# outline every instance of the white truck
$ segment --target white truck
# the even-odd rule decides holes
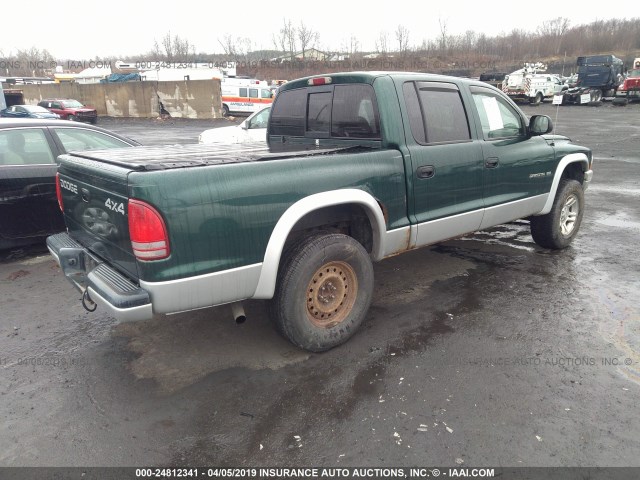
[[[541,63],[532,64],[526,63],[522,69],[517,70],[506,76],[502,84],[502,91],[514,100],[523,100],[536,105],[569,88],[564,84],[558,75],[543,73],[547,68]]]

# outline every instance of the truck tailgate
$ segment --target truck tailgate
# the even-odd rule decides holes
[[[85,158],[80,159],[71,155],[60,156],[60,166],[58,170],[59,182],[65,220],[70,236],[93,253],[129,277],[135,279],[139,277],[130,240],[127,216],[128,202],[128,190],[127,177],[131,170],[124,167],[103,163]]]

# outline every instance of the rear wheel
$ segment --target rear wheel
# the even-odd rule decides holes
[[[596,103],[597,103],[601,102],[602,98],[603,95],[601,90],[598,89],[591,92],[591,102]]]
[[[223,104],[222,107],[222,113],[223,117],[227,117],[229,114],[229,110],[228,106]]]
[[[531,233],[535,242],[542,247],[553,249],[561,249],[566,248],[577,234],[580,227],[584,211],[584,194],[582,186],[578,181],[566,179],[560,183],[551,211],[545,215],[531,217]]]
[[[305,239],[287,251],[281,264],[275,294],[270,303],[270,315],[279,331],[294,344],[304,349],[315,352],[325,351],[343,343],[353,335],[364,319],[372,299],[373,285],[373,268],[370,257],[362,245],[351,237],[340,234],[320,234]]]
[[[543,94],[540,92],[539,92],[532,98],[530,98],[530,104],[535,105],[539,105],[543,100]]]

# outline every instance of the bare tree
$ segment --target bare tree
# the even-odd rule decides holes
[[[383,55],[386,55],[388,51],[388,35],[386,31],[381,31],[378,36],[375,43],[376,49],[377,52]]]
[[[272,35],[272,39],[275,49],[283,53],[283,54],[286,53],[287,49],[287,39],[283,30],[282,28],[278,33],[279,34],[274,34]]]
[[[569,28],[570,20],[563,17],[558,17],[554,19],[544,21],[541,26],[538,27],[537,33],[541,36],[546,37],[550,43],[553,50],[552,53],[556,54],[560,53],[563,38]]]
[[[302,53],[303,61],[306,57],[306,53],[307,47],[313,47],[319,38],[318,32],[315,31],[308,27],[301,21],[299,26],[297,30],[297,39],[299,40]]]
[[[409,34],[409,30],[405,27],[399,24],[395,32],[396,39],[398,43],[398,47],[399,47],[398,51],[404,55],[408,51]]]
[[[161,41],[162,46],[164,50],[165,58],[166,61],[171,62],[173,61],[174,57],[173,43],[170,30],[164,36]]]
[[[29,49],[18,50],[14,57],[7,60],[15,60],[15,67],[11,69],[11,74],[15,76],[45,76],[51,72],[56,62],[52,55],[46,49],[40,50],[34,46]]]
[[[236,44],[231,34],[226,33],[221,40],[219,37],[218,41],[222,48],[225,54],[230,57],[234,57],[237,56]]]
[[[446,50],[447,46],[447,20],[443,20],[443,19],[439,17],[438,20],[439,25],[440,29],[439,44],[441,52],[441,54],[444,54]]]
[[[294,59],[297,50],[296,45],[296,29],[292,24],[290,20],[285,22],[283,29],[285,33],[285,36],[287,40],[288,51],[292,60]]]

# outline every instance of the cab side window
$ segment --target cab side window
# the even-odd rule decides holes
[[[248,97],[248,93],[247,88],[239,88],[239,96],[242,97]]]
[[[484,140],[503,138],[508,138],[522,135],[526,132],[524,126],[521,116],[506,101],[492,92],[477,88],[472,90],[472,94],[481,122]]]
[[[403,91],[411,128],[414,138],[419,144],[427,144],[461,142],[465,142],[471,139],[468,120],[458,88],[455,84],[440,82],[406,82],[403,87]]]

